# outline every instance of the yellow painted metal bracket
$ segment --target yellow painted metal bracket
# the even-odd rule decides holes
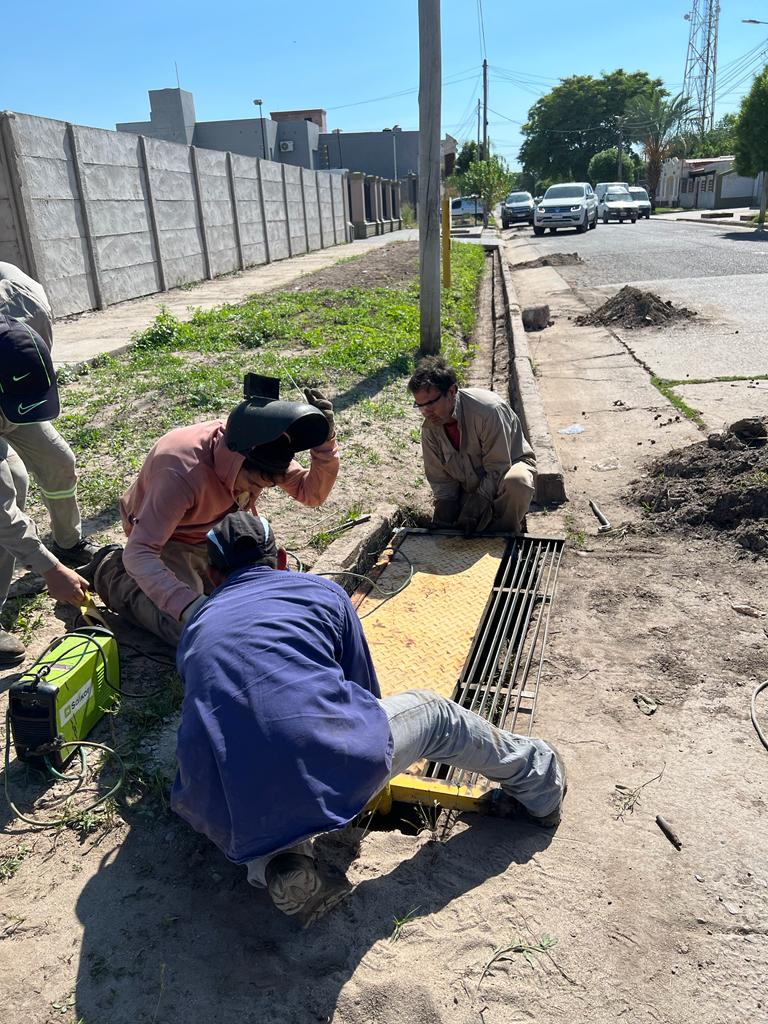
[[[499,789],[491,788],[483,784],[469,786],[459,785],[443,780],[405,774],[400,774],[392,779],[366,806],[364,812],[389,814],[394,803],[427,804],[437,804],[445,809],[499,816],[510,816],[517,812],[518,804]]]

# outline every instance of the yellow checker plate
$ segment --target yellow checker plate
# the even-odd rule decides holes
[[[450,698],[458,680],[491,590],[507,542],[502,538],[465,539],[414,533],[405,537],[399,548],[415,564],[412,582],[398,595],[384,601],[375,590],[361,600],[358,609],[377,672],[383,697],[416,688],[427,688]],[[377,580],[384,590],[393,590],[407,578],[408,564],[396,555]]]

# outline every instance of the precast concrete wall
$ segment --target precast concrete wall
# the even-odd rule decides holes
[[[114,132],[11,112],[0,112],[0,260],[15,263],[45,286],[56,317],[95,308],[348,241],[351,237],[345,174],[324,172],[122,132]]]

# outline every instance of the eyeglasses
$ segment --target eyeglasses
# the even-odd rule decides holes
[[[419,403],[414,400],[412,404],[413,408],[418,409],[424,409],[428,407],[433,405],[442,399],[446,397],[446,393],[442,393],[433,399],[423,403]]]

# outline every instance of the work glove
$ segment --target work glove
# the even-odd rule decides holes
[[[193,601],[182,611],[180,620],[182,624],[186,624],[196,613],[208,599],[206,595],[200,595]]]
[[[450,498],[435,500],[431,527],[437,529],[454,527],[459,513],[459,502],[455,499]]]
[[[329,434],[327,440],[329,441],[333,439],[336,433],[334,415],[332,402],[319,390],[312,388],[304,388],[304,394],[307,402],[322,412],[326,418],[329,425]]]
[[[463,530],[465,537],[482,531],[489,525],[493,517],[493,505],[490,499],[476,491],[468,496],[463,504],[457,520],[458,527]]]

